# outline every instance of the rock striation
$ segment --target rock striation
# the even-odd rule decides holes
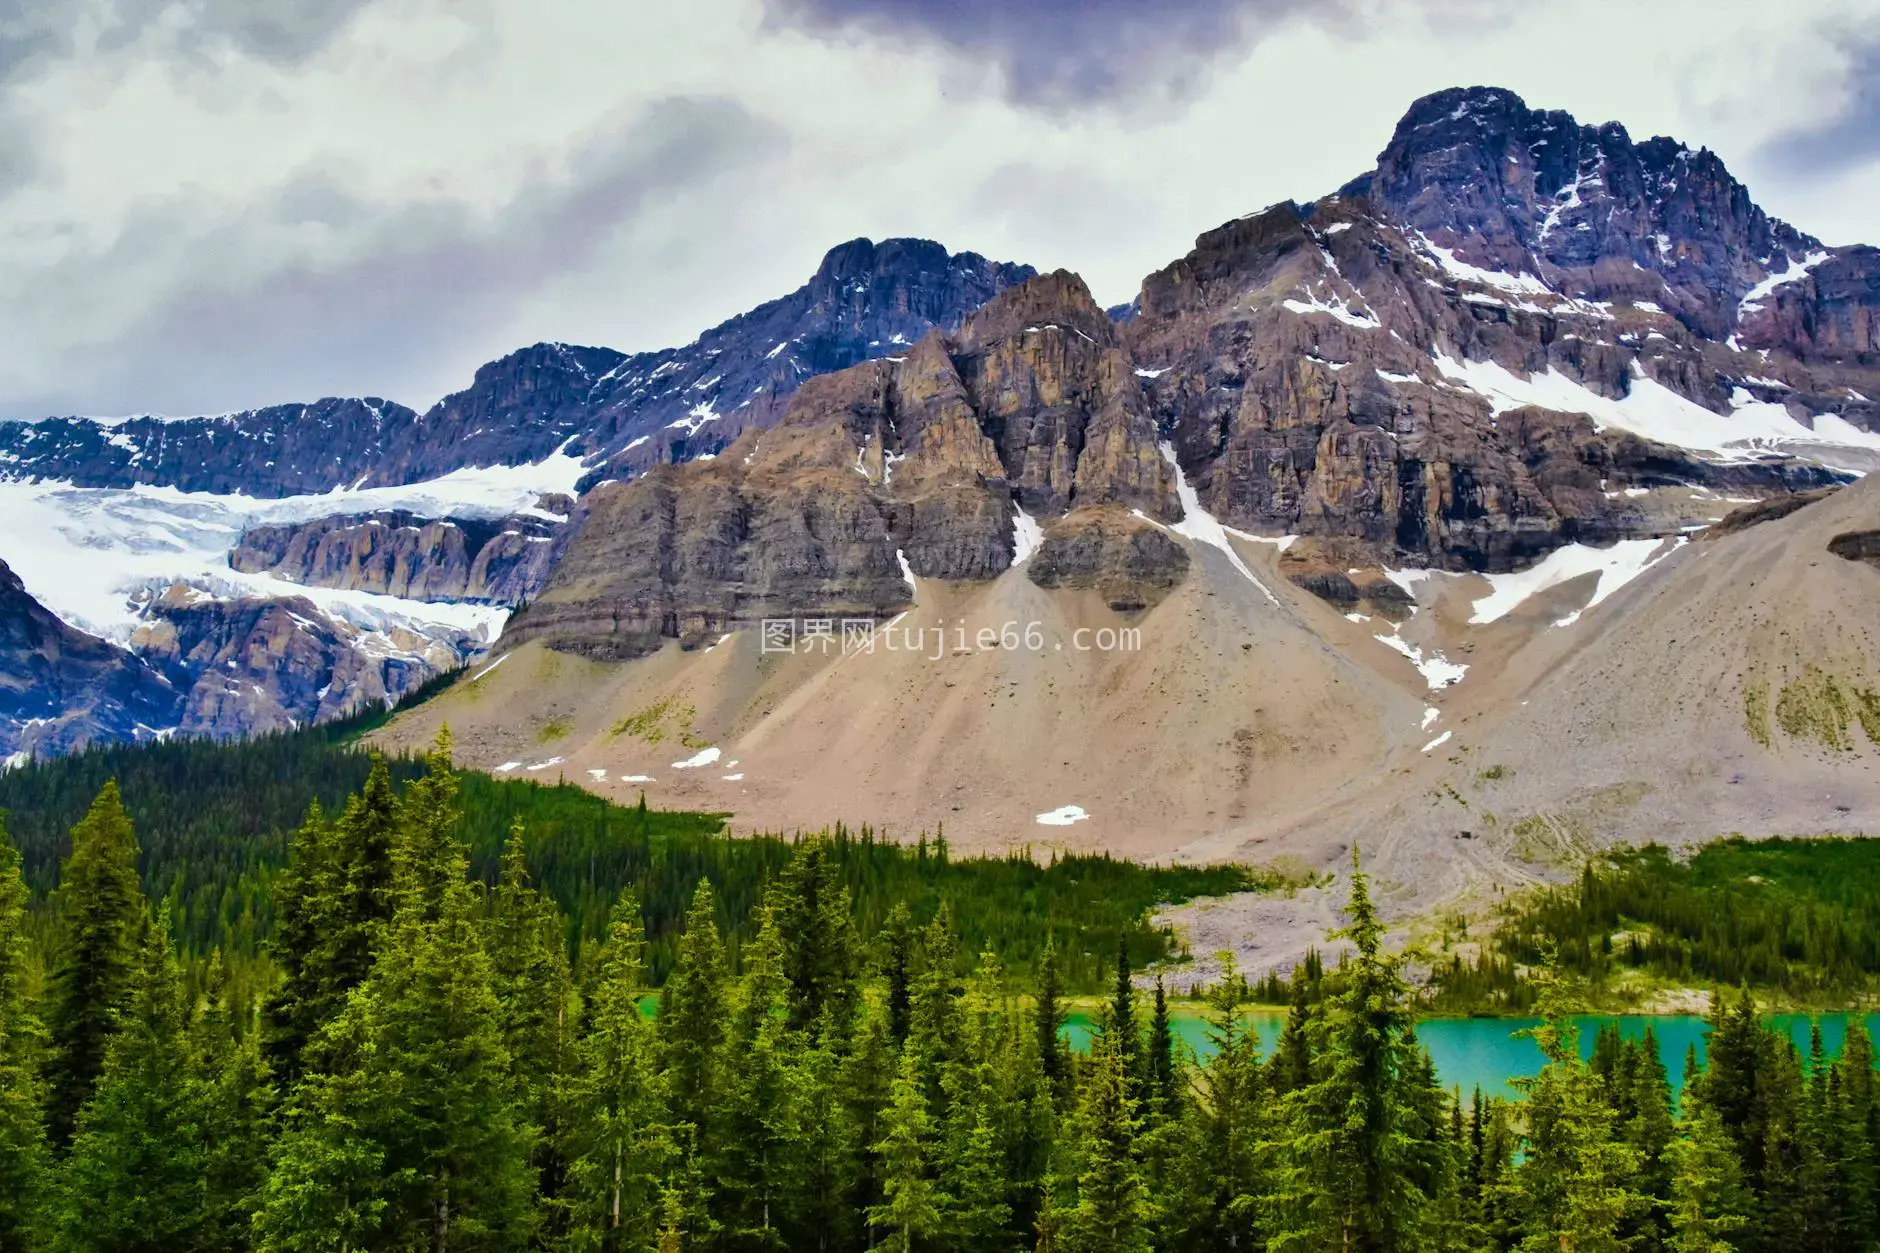
[[[367,592],[414,600],[516,605],[530,599],[546,581],[560,527],[554,515],[541,510],[497,520],[462,518],[427,519],[404,511],[332,516],[301,523],[257,526],[246,531],[228,560],[238,572],[270,574],[303,585]]]
[[[770,431],[749,432],[722,455],[590,492],[563,555],[541,596],[509,623],[505,642],[544,638],[553,646],[598,656],[635,656],[671,637],[694,643],[734,624],[775,616],[885,617],[911,604],[917,578],[986,579],[1011,567],[1023,526],[1054,519],[1032,567],[1060,585],[1101,586],[1114,601],[1138,607],[1174,584],[1180,547],[1141,535],[1181,516],[1173,467],[1158,453],[1155,427],[1120,335],[1077,276],[1057,271],[998,295],[951,335],[930,331],[904,355],[813,379],[799,390],[782,422]]]

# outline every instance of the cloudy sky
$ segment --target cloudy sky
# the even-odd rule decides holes
[[[801,284],[828,246],[854,236],[921,235],[1003,259],[1078,269],[1105,303],[1129,299],[1142,275],[1182,254],[1201,229],[1282,198],[1313,199],[1367,168],[1412,98],[1449,85],[1506,85],[1537,105],[1717,149],[1768,209],[1831,242],[1880,241],[1880,0],[1184,0],[172,0],[0,0],[0,418],[64,413],[209,412],[335,394],[380,394],[420,407],[465,384],[478,362],[546,338],[638,349],[686,342],[707,325]]]

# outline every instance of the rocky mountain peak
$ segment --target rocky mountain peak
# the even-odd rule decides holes
[[[1417,100],[1406,112],[1371,172],[1346,185],[1340,194],[1365,197],[1405,229],[1421,233],[1468,264],[1499,272],[1537,275],[1567,294],[1592,299],[1651,299],[1705,337],[1722,339],[1735,327],[1742,295],[1818,250],[1820,242],[1765,214],[1715,154],[1663,136],[1636,143],[1618,122],[1584,126],[1565,111],[1539,111],[1505,88],[1474,87],[1445,90]]]

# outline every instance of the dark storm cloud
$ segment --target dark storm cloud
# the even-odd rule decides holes
[[[1125,100],[1143,94],[1186,97],[1214,58],[1249,46],[1275,25],[1297,14],[1324,16],[1344,6],[1335,0],[1054,0],[764,0],[771,21],[827,34],[855,30],[891,37],[913,33],[992,60],[1004,71],[1010,96],[1027,104],[1064,105],[1101,100]]]
[[[1848,68],[1848,99],[1838,111],[1823,114],[1812,125],[1783,134],[1763,144],[1756,155],[1761,163],[1778,172],[1806,177],[1834,176],[1880,157],[1880,39],[1869,38],[1857,44]]]
[[[569,179],[542,178],[491,223],[452,201],[389,209],[361,201],[318,170],[306,173],[217,230],[198,238],[178,269],[216,275],[220,257],[245,254],[247,224],[322,225],[353,241],[349,260],[329,266],[294,266],[195,284],[152,309],[99,360],[83,363],[90,378],[83,396],[18,397],[0,401],[0,417],[34,417],[79,407],[88,412],[196,412],[375,389],[421,407],[436,397],[398,394],[398,381],[434,373],[437,360],[457,358],[470,344],[502,350],[520,345],[490,345],[515,304],[543,285],[580,267],[618,230],[660,201],[766,159],[784,146],[780,135],[733,102],[720,99],[670,99],[653,105],[613,133],[595,138],[568,161]],[[188,231],[189,205],[176,204],[139,217],[108,252],[39,276],[48,289],[97,290],[116,273],[136,271],[150,256],[172,256],[171,240]]]

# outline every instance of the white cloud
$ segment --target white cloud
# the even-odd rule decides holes
[[[194,27],[163,15],[106,41],[81,29],[41,51],[0,93],[0,128],[33,137],[11,194],[0,179],[0,279],[12,297],[0,311],[0,414],[138,409],[219,410],[335,392],[384,394],[420,407],[466,382],[475,364],[538,338],[642,348],[685,342],[707,325],[798,285],[830,244],[858,235],[919,234],[999,258],[1079,270],[1105,304],[1129,300],[1143,274],[1180,256],[1200,231],[1281,198],[1315,198],[1366,169],[1412,98],[1449,85],[1503,84],[1540,106],[1715,148],[1769,209],[1832,241],[1880,238],[1880,171],[1870,164],[1821,178],[1767,158],[1765,145],[1811,125],[1851,67],[1843,32],[1880,17],[1880,0],[1819,0],[1806,14],[1749,0],[1569,0],[1543,7],[1498,0],[1367,1],[1334,30],[1291,20],[1215,60],[1190,93],[1155,100],[1030,109],[980,56],[923,38],[801,31],[767,20],[760,0],[563,0],[371,0],[361,11],[297,23],[231,25],[198,2]]]

